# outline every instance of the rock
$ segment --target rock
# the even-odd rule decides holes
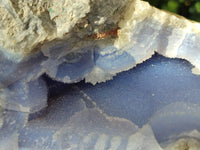
[[[189,136],[189,140],[182,136],[177,136],[173,134],[189,133],[194,130],[198,133],[200,124],[199,117],[199,77],[190,72],[194,66],[193,73],[200,69],[200,30],[200,24],[171,13],[159,10],[140,0],[39,0],[35,1],[15,0],[0,1],[0,123],[0,149],[18,150],[31,149],[51,150],[56,149],[80,149],[84,150],[93,149],[111,149],[124,149],[161,150],[185,143],[198,145],[199,135],[194,141],[193,136]],[[139,64],[145,67],[134,70],[129,70]],[[160,56],[180,59],[172,59],[168,63],[166,58]],[[81,82],[84,80],[94,85]],[[151,57],[151,61],[145,61]],[[10,146],[6,148],[5,143]]]
[[[1,5],[0,10],[1,14],[0,19],[0,38],[0,43],[1,49],[6,57],[11,59],[20,60],[36,51],[39,51],[41,46],[50,42],[58,41],[62,40],[66,40],[77,35],[86,37],[87,36],[107,30],[112,30],[111,27],[117,27],[117,24],[122,17],[120,13],[122,13],[129,0],[122,1],[118,1],[114,0],[108,2],[105,0],[100,2],[92,0],[77,0],[73,1],[59,0],[54,0],[46,1],[41,0],[37,1],[11,0],[7,0],[0,2]],[[76,42],[81,41],[77,39]]]
[[[0,35],[5,38],[0,39],[0,45],[2,66],[0,86],[5,87],[19,79],[30,70],[32,66],[36,65],[41,73],[46,73],[56,80],[67,83],[76,82],[86,78],[86,81],[93,83],[101,82],[112,78],[116,73],[128,70],[133,67],[149,58],[156,52],[167,57],[174,58],[180,58],[188,60],[198,69],[200,68],[198,59],[199,39],[199,28],[200,24],[195,22],[190,21],[182,17],[165,12],[152,7],[146,2],[135,0],[118,1],[114,0],[108,2],[104,1],[99,2],[92,0],[76,1],[72,3],[64,0],[58,3],[57,1],[50,1],[24,2],[20,0],[16,1],[7,0],[1,3],[2,14],[0,19],[2,23]],[[84,71],[76,72],[75,66],[80,63],[84,66]],[[81,62],[75,57],[90,60],[90,62]],[[74,71],[63,72],[62,70],[68,70],[70,66],[74,66]],[[98,71],[101,70],[101,77],[95,77]],[[90,52],[92,56],[85,56]],[[7,74],[2,70],[9,70]],[[5,68],[8,64],[13,66]],[[20,70],[20,73],[16,73],[16,70]],[[195,54],[195,60],[193,57]]]

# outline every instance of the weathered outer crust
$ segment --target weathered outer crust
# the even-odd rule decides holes
[[[19,0],[6,0],[0,2],[0,49],[6,57],[15,61],[20,60],[36,51],[40,50],[42,45],[48,48],[49,43],[55,43],[60,40],[64,41],[72,37],[78,37],[74,43],[80,44],[81,39],[84,40],[98,40],[95,38],[87,38],[90,37],[96,37],[97,34],[101,35],[101,33],[108,33],[117,29],[120,29],[118,36],[113,45],[120,48],[127,44],[131,39],[130,35],[136,24],[146,19],[155,20],[159,25],[181,30],[185,32],[194,33],[199,36],[200,24],[186,19],[180,16],[156,9],[157,8],[152,7],[146,2],[139,0],[113,0],[109,1],[105,0],[101,1],[95,0],[52,0],[48,1],[42,0],[33,1]],[[84,42],[80,45],[84,46]]]
[[[15,56],[24,57],[39,49],[40,45],[47,43],[54,40],[62,39],[62,40],[70,37],[69,34],[73,32],[80,37],[85,37],[85,35],[89,35],[107,30],[111,30],[112,27],[116,27],[122,15],[121,15],[125,7],[129,0],[117,1],[119,0],[113,0],[109,1],[105,0],[101,1],[93,0],[38,0],[34,1],[20,0],[4,0],[0,2],[0,47],[8,57]]]

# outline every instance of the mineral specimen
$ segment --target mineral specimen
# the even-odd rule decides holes
[[[199,98],[200,94],[200,77],[191,73],[192,69],[197,75],[200,69],[200,30],[200,24],[167,12],[159,10],[140,0],[47,0],[5,0],[0,2],[0,126],[0,150],[62,150],[66,149],[73,150],[139,150],[162,150],[199,148],[200,142],[200,103]],[[168,59],[164,57],[175,58],[179,59]]]

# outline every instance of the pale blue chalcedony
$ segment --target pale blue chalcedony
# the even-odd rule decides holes
[[[20,150],[32,150],[37,149],[44,150],[71,149],[76,150],[80,149],[87,150],[94,149],[98,150],[105,149],[135,150],[139,149],[146,150],[162,150],[162,143],[171,140],[177,140],[180,134],[190,132],[194,130],[200,131],[200,103],[199,99],[200,95],[200,77],[191,73],[192,66],[188,61],[195,65],[199,65],[199,51],[200,47],[199,40],[199,36],[192,33],[188,33],[168,27],[159,26],[159,24],[153,20],[145,19],[144,21],[137,24],[131,35],[131,41],[119,49],[111,43],[105,46],[98,44],[91,45],[83,47],[79,50],[67,53],[73,47],[68,43],[60,43],[48,49],[44,49],[36,54],[18,63],[17,63],[6,58],[3,53],[0,53],[0,97],[1,101],[0,120],[0,149],[6,149],[11,150],[18,146]],[[84,78],[92,76],[95,69],[99,69],[102,73],[111,76],[117,75],[112,80],[94,85],[84,82]],[[167,44],[173,41],[176,48]],[[162,56],[187,59],[170,59]],[[169,53],[170,51],[174,52],[173,57]],[[95,72],[97,77],[99,72]],[[179,41],[181,36],[182,42]],[[173,33],[174,37],[170,37]],[[144,62],[147,58],[151,58]]]

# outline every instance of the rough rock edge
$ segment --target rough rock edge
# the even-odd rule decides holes
[[[4,54],[7,58],[15,61],[19,61],[25,57],[39,50],[42,45],[47,45],[52,42],[56,45],[56,41],[65,41],[72,37],[77,37],[76,42],[77,44],[81,40],[90,40],[95,41],[99,38],[103,38],[101,33],[104,33],[118,29],[120,29],[118,33],[119,37],[115,41],[114,46],[119,48],[126,44],[130,39],[130,30],[136,23],[148,18],[154,19],[163,25],[170,26],[194,33],[200,34],[199,32],[200,24],[186,19],[180,16],[165,12],[152,7],[146,2],[138,0],[127,0],[123,1],[113,0],[109,2],[105,0],[101,1],[93,0],[79,0],[71,1],[61,0],[58,4],[58,0],[50,1],[39,0],[35,1],[15,0],[6,0],[0,2],[0,13],[4,15],[0,15],[0,50],[4,52]]]
[[[43,0],[30,1],[22,0],[6,0],[0,2],[0,48],[4,53],[6,57],[11,59],[15,58],[15,61],[20,60],[36,51],[40,49],[41,45],[57,40],[66,40],[73,36],[73,37],[77,37],[84,38],[98,33],[107,31],[117,27],[118,23],[122,18],[122,13],[127,5],[132,0],[126,0],[122,1],[114,0],[109,1],[103,0],[104,1],[90,0],[77,0],[73,1],[61,0],[49,0],[51,1]],[[78,38],[77,42],[81,40]]]

